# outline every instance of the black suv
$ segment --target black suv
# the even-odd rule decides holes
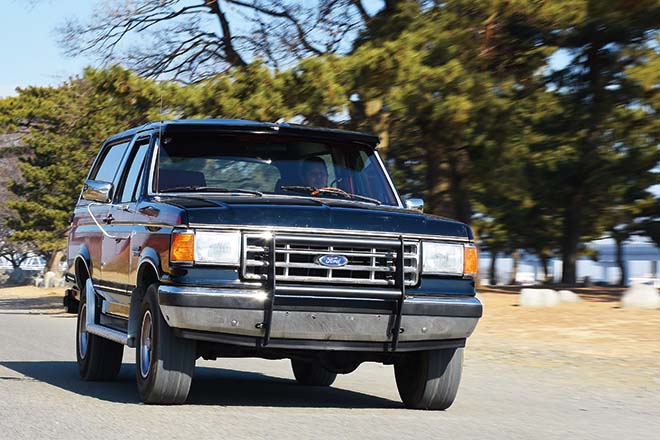
[[[148,124],[113,136],[104,143],[90,171],[72,219],[68,243],[69,281],[66,303],[78,309],[77,356],[81,376],[87,380],[112,380],[120,369],[124,345],[136,348],[136,374],[140,398],[147,403],[183,403],[187,397],[197,357],[240,356],[290,360],[296,380],[304,385],[329,386],[338,374],[350,373],[366,360],[394,365],[397,386],[404,404],[409,408],[444,409],[452,404],[460,381],[464,346],[483,311],[475,293],[477,254],[470,228],[463,223],[421,214],[422,200],[401,200],[376,150],[379,138],[363,133],[238,120],[184,120]]]

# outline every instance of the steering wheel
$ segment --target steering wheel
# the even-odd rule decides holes
[[[332,180],[328,186],[329,187],[335,187],[334,185],[337,183],[341,182],[344,178],[345,177],[338,177],[333,180]]]

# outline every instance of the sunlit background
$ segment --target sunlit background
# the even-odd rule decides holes
[[[466,1],[286,0],[155,1],[7,0],[0,18],[1,57],[0,85],[0,268],[55,266],[65,243],[67,223],[89,163],[105,137],[127,128],[162,118],[241,118],[265,121],[281,121],[372,132],[381,137],[380,151],[402,195],[425,199],[425,212],[461,220],[472,225],[481,246],[481,283],[606,283],[610,284],[659,283],[660,262],[658,115],[660,75],[659,47],[660,7],[655,0]]]

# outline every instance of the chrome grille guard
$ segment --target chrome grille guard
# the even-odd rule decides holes
[[[300,235],[265,233],[263,234],[243,234],[242,269],[243,277],[247,279],[258,279],[265,282],[268,298],[265,305],[264,322],[258,325],[264,329],[263,347],[268,345],[276,295],[286,294],[286,288],[278,288],[278,282],[295,283],[366,284],[385,285],[391,289],[379,289],[374,291],[374,296],[393,300],[393,323],[390,330],[392,352],[397,349],[401,327],[402,310],[406,286],[417,284],[419,277],[419,264],[420,242],[400,239],[371,239],[348,237],[320,236],[311,237]],[[318,263],[318,259],[324,256],[341,256],[346,259],[339,267],[326,267]],[[309,272],[303,275],[296,271],[300,270]],[[370,296],[368,291],[364,291],[366,297]],[[303,261],[291,261],[299,258]]]

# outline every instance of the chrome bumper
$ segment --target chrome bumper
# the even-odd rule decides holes
[[[159,301],[161,310],[166,321],[171,327],[187,331],[197,331],[258,338],[264,337],[265,308],[268,295],[262,290],[246,289],[183,287],[163,285],[159,287]],[[315,296],[287,296],[288,300],[295,299],[296,305],[275,306],[270,323],[270,337],[279,340],[362,342],[385,343],[392,340],[390,330],[393,324],[393,313],[372,306],[388,304],[386,300],[343,298],[321,298],[341,304],[342,300],[363,302],[370,307],[358,310],[314,305]],[[482,313],[482,306],[477,298],[470,296],[407,296],[403,302],[399,340],[403,343],[421,341],[462,340],[472,334]]]

